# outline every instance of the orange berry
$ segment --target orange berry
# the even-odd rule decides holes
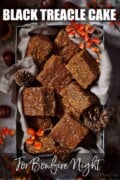
[[[9,129],[9,135],[12,136],[16,133],[15,132],[13,129]]]
[[[83,37],[87,34],[86,33],[84,30],[78,30],[79,35]]]
[[[9,133],[9,129],[7,127],[3,127],[1,130],[1,134],[4,136],[7,136]]]
[[[65,28],[66,32],[71,32],[69,31],[73,30],[73,26],[72,28],[71,25],[67,25]]]
[[[26,140],[26,144],[29,144],[30,145],[34,143],[34,141],[31,137],[27,139]]]
[[[79,24],[78,23],[77,28],[79,31],[84,31],[85,29],[85,28],[84,24]]]
[[[35,134],[35,133],[34,129],[30,128],[27,129],[27,134],[34,136]]]
[[[84,37],[85,41],[87,42],[89,39],[89,37],[87,33],[86,33]]]
[[[44,130],[43,129],[39,129],[36,133],[36,136],[40,137],[44,135]]]
[[[85,43],[84,42],[80,42],[79,44],[79,48],[82,49],[86,48],[85,47]]]
[[[90,24],[86,24],[85,27],[85,31],[86,31],[90,28]]]
[[[91,48],[93,52],[99,53],[100,51],[100,49],[96,47],[93,47]]]
[[[34,149],[39,150],[41,149],[42,145],[42,143],[37,141],[35,141],[34,145]]]
[[[98,38],[94,38],[93,37],[92,42],[96,44],[100,44],[100,39]]]
[[[75,32],[76,31],[72,30],[68,32],[68,36],[71,38],[75,36]]]
[[[88,40],[86,43],[86,47],[89,48],[91,48],[92,44],[91,40]]]
[[[85,31],[89,33],[93,33],[95,29],[94,27],[88,24],[86,24],[85,27]]]
[[[35,140],[35,136],[31,136],[31,139],[34,140]]]

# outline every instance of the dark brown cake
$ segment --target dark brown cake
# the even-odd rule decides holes
[[[28,116],[54,116],[55,112],[54,113],[55,109],[55,105],[54,94],[53,88],[47,87],[32,87],[28,88],[25,88],[23,91],[23,110],[25,115]]]
[[[55,94],[56,108],[55,112],[55,116],[58,118],[61,118],[63,116],[64,112],[64,106],[62,101],[62,97],[60,95],[56,94]]]
[[[62,89],[60,93],[71,106],[76,109],[77,112],[82,113],[82,112],[93,104],[96,103],[97,99],[96,96],[95,96],[88,91],[86,91],[80,87],[77,83],[73,82],[69,84],[69,85]]]
[[[62,96],[57,96],[55,100],[56,100],[56,114],[55,112],[56,117],[61,118],[62,117],[64,113],[66,113],[74,117],[74,119],[79,120],[80,116],[80,112],[77,111],[72,105],[68,103],[66,99],[61,97]]]
[[[38,142],[42,143],[41,144],[41,148],[38,149],[34,148],[34,144],[27,144],[26,142],[26,148],[28,152],[28,153],[32,154],[47,153],[53,153],[55,150],[55,144],[54,140],[50,137],[40,137],[38,140]]]
[[[32,37],[31,37],[28,44],[26,52],[26,56],[28,57],[31,56],[34,60],[37,65],[39,65],[46,60],[47,60],[48,57],[53,47],[52,43],[49,37],[44,35],[36,35]]]
[[[67,114],[65,114],[56,125],[53,129],[50,134],[51,137],[60,144],[64,146],[66,148],[70,149],[74,149],[87,134],[88,133],[88,129],[82,124],[72,118]]]
[[[98,65],[94,58],[89,54],[87,50],[82,50],[81,52],[77,53],[74,55],[66,66],[67,68],[71,73],[73,78],[85,89],[98,77],[99,72]]]
[[[58,160],[62,161],[66,161],[69,157],[71,151],[67,149],[62,146],[57,146],[55,149],[54,153],[56,154],[54,155],[57,155]]]
[[[81,112],[80,114],[80,111],[79,111],[71,104],[64,98],[62,98],[62,102],[64,107],[64,112],[68,114],[76,120],[79,120],[80,116]]]
[[[76,44],[72,41],[70,40],[67,34],[64,30],[61,30],[58,34],[55,40],[55,44],[58,50],[58,53],[61,55],[65,62],[67,62],[71,59],[73,55],[80,51],[80,50],[77,44]]]
[[[50,117],[36,117],[36,125],[37,129],[43,129],[44,131],[49,130],[51,130],[53,127],[53,125]]]
[[[72,80],[70,74],[66,68],[63,62],[61,57],[56,55],[52,55],[45,64],[42,71],[38,74],[36,78],[42,85],[46,85],[47,87],[47,85],[51,87],[54,87],[57,92],[64,87]]]
[[[26,116],[26,121],[29,128],[33,128],[36,132],[38,129],[43,129],[45,131],[50,130],[54,127],[53,126],[52,122],[51,117],[47,117],[37,116],[39,117],[35,116],[37,117],[32,116],[28,116],[30,117]]]

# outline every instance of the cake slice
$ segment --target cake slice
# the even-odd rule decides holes
[[[44,35],[36,35],[32,37],[31,37],[28,43],[27,49],[26,52],[26,57],[27,57],[31,56],[37,65],[39,65],[46,60],[47,60],[48,57],[50,53],[53,48],[53,45],[49,37]]]
[[[62,145],[66,148],[71,150],[77,147],[77,146],[81,141],[87,134],[88,133],[88,129],[81,123],[75,120],[70,116],[67,114],[65,114],[56,125],[52,130],[50,134],[51,137],[57,142],[61,145]]]
[[[98,100],[95,95],[94,95],[88,91],[81,88],[76,82],[73,82],[71,83],[60,91],[61,97],[62,95],[64,99],[65,97],[66,102],[72,106],[72,107],[76,109],[76,111],[80,113],[80,114],[86,109],[97,102]]]
[[[68,62],[72,57],[73,55],[80,51],[80,50],[77,44],[76,44],[71,40],[69,38],[67,34],[64,30],[61,30],[58,34],[55,40],[55,44],[57,48],[58,52],[62,57],[64,61],[64,62]]]
[[[61,57],[56,55],[52,55],[46,62],[44,66],[42,71],[37,75],[36,79],[43,85],[47,86],[54,87],[57,92],[61,91],[59,90],[61,89],[67,85],[72,79],[71,80],[71,76],[69,72],[65,66],[63,62]]]
[[[47,87],[28,87],[30,88],[25,88],[23,91],[23,109],[24,115],[29,116],[54,116],[55,112],[55,105],[54,92],[53,88]]]
[[[99,73],[98,65],[94,58],[89,54],[87,50],[82,50],[81,52],[77,53],[74,55],[66,66],[67,68],[71,73],[73,78],[78,82],[81,87],[85,89],[98,77]]]
[[[36,125],[37,129],[43,129],[45,131],[50,130],[54,127],[53,126],[52,122],[51,117],[36,117]]]
[[[79,120],[80,116],[80,112],[77,111],[72,105],[67,102],[67,100],[59,95],[57,95],[55,99],[56,103],[56,107],[55,116],[59,118],[61,118],[63,115],[64,114],[66,113],[72,116],[73,117],[75,118],[73,119]]]

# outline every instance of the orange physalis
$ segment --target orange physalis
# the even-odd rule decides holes
[[[80,32],[83,31],[84,31],[85,27],[84,24],[76,24],[75,29]]]
[[[85,43],[81,41],[79,44],[79,48],[82,49],[86,48],[85,47]]]
[[[100,39],[96,37],[94,37],[93,39],[92,37],[92,42],[96,44],[96,45],[99,44],[100,44]]]
[[[31,139],[34,140],[37,138],[35,136],[31,136]]]
[[[34,136],[35,134],[35,133],[34,129],[30,128],[27,129],[27,134],[30,135]]]
[[[88,33],[86,33],[84,37],[84,38],[86,42],[90,39]]]
[[[93,52],[100,53],[100,49],[96,47],[93,47],[91,48]]]
[[[43,129],[39,129],[36,133],[36,136],[40,137],[44,135],[44,130]]]
[[[86,48],[91,48],[93,45],[96,46],[101,42],[99,38],[95,37],[92,37],[93,32],[94,34],[95,29],[92,25],[88,24],[81,24],[83,23],[78,24],[74,22],[72,22],[71,25],[67,25],[65,29],[68,34],[68,35],[70,38],[73,37],[80,37],[83,42],[79,44],[79,46],[81,49]]]
[[[93,43],[92,42],[90,39],[86,42],[86,48],[91,48]]]
[[[101,42],[101,41],[98,37],[94,37],[95,35],[93,34],[95,30],[95,27],[89,24],[85,24],[81,23],[79,24],[74,21],[69,25],[67,25],[65,29],[68,34],[68,37],[71,38],[75,37],[80,38],[80,43],[78,45],[80,49],[90,48],[88,49],[90,49],[97,54],[98,60],[100,57],[100,50],[98,46]]]
[[[75,32],[76,31],[73,30],[69,31],[69,35],[68,33],[69,38],[71,38],[75,36]]]
[[[1,133],[3,137],[7,136],[9,133],[9,129],[7,127],[3,127],[1,130]]]
[[[27,139],[26,142],[26,143],[30,145],[34,143],[34,139],[31,137]]]
[[[65,27],[66,32],[71,32],[69,31],[73,30],[73,26],[72,28],[71,25],[69,25]]]
[[[9,135],[12,136],[16,133],[15,132],[13,129],[9,129]]]
[[[85,27],[85,31],[89,33],[93,33],[95,30],[95,28],[89,24],[86,24]]]
[[[38,141],[35,141],[34,145],[34,149],[39,150],[41,149],[42,145],[42,143]]]
[[[33,145],[34,147],[34,149],[39,150],[42,146],[41,142],[37,141],[38,137],[44,136],[44,130],[42,129],[38,129],[37,133],[36,131],[35,133],[34,129],[30,128],[27,129],[27,134],[32,135],[27,139],[26,140],[26,144]]]
[[[3,144],[4,144],[4,139],[8,136],[13,136],[15,133],[16,132],[12,129],[6,128],[8,127],[3,127],[0,131],[0,145]]]

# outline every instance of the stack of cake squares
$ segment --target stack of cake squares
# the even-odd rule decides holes
[[[27,117],[31,118],[31,121],[37,123],[36,128],[37,129],[42,128],[46,132],[44,136],[38,139],[43,145],[40,150],[35,151],[32,145],[26,144],[27,152],[32,154],[45,153],[56,153],[56,149],[62,148],[70,152],[74,150],[86,136],[90,130],[80,121],[80,117],[85,110],[98,102],[98,98],[90,92],[89,88],[98,77],[99,75],[99,68],[97,63],[93,57],[89,54],[87,50],[80,50],[77,44],[70,40],[66,32],[63,29],[59,31],[53,43],[49,37],[42,35],[35,35],[30,38],[26,52],[26,56],[31,56],[38,67],[39,72],[36,77],[36,81],[38,82],[38,86],[26,87],[23,91],[23,111],[27,120]],[[56,51],[53,50],[56,49]]]

